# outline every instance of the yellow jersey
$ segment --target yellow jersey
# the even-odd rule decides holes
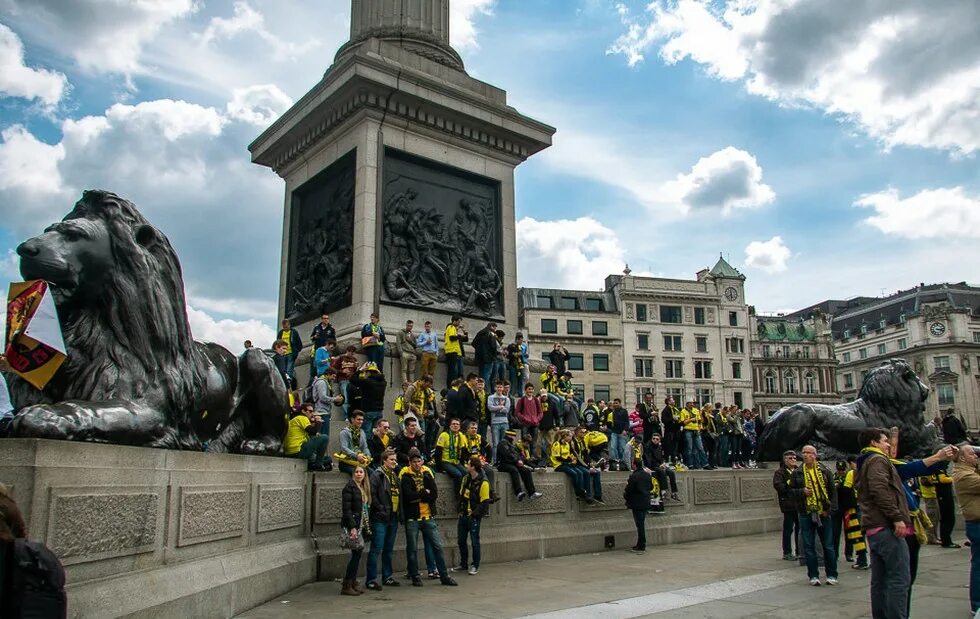
[[[283,445],[283,452],[286,456],[297,454],[305,443],[309,440],[309,436],[306,430],[312,423],[306,415],[302,414],[298,414],[288,421],[287,430]]]
[[[444,339],[444,350],[446,354],[462,354],[462,350],[459,340],[453,341],[450,337],[454,338],[458,336],[458,332],[457,327],[450,323],[446,329]]]
[[[459,464],[468,447],[466,436],[461,433],[442,432],[437,439],[436,446],[442,448],[442,460],[447,463],[455,464]]]

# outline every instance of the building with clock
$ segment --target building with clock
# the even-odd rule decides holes
[[[870,369],[891,358],[906,358],[930,391],[926,406],[926,416],[930,419],[941,411],[952,409],[963,418],[970,430],[980,431],[980,288],[959,283],[921,285],[883,298],[862,298],[858,301],[831,301],[796,312],[786,318],[809,318],[822,306],[836,304],[831,324],[835,354],[839,363],[836,374],[842,400],[856,399],[864,377]]]

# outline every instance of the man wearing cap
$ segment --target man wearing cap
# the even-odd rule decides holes
[[[532,475],[532,468],[524,462],[514,443],[518,433],[514,430],[505,430],[503,439],[496,447],[497,470],[508,473],[510,477],[512,490],[518,501],[522,501],[528,496],[532,501],[539,498],[543,495],[536,491]]]
[[[797,512],[797,500],[790,491],[790,481],[797,466],[797,453],[792,450],[787,450],[783,453],[780,466],[775,472],[773,478],[773,486],[777,493],[779,506],[783,515],[782,538],[783,560],[795,560],[799,554],[799,522]],[[795,542],[796,552],[792,551]]]
[[[387,383],[378,366],[373,362],[369,361],[362,366],[358,375],[351,378],[351,382],[357,389],[361,397],[360,406],[364,413],[364,430],[367,435],[371,435],[374,425],[383,417],[385,391]]]

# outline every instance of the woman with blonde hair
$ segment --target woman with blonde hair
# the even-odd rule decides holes
[[[566,429],[559,431],[557,439],[551,446],[549,461],[555,471],[565,473],[571,480],[576,497],[590,504],[597,502],[588,495],[587,488],[588,476],[583,474],[577,466],[577,458],[571,447],[572,432]]]
[[[368,514],[371,502],[371,490],[370,481],[364,466],[359,465],[354,468],[352,477],[342,492],[341,546],[351,551],[351,555],[342,584],[341,595],[360,595],[364,592],[359,586],[357,575],[365,544],[365,538],[370,539],[369,519]]]

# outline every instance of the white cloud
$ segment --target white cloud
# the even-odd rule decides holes
[[[187,305],[188,320],[193,336],[197,340],[203,342],[213,342],[221,345],[233,352],[237,353],[243,350],[243,341],[250,338],[256,347],[264,348],[270,347],[275,338],[275,331],[273,327],[258,320],[246,320],[216,319],[208,313]]]
[[[233,90],[232,100],[228,102],[226,109],[229,117],[265,128],[274,121],[292,105],[293,101],[274,84],[263,84]]]
[[[916,0],[892,0],[888,2],[853,2],[849,0],[729,0],[721,5],[703,0],[653,1],[644,20],[625,15],[627,30],[608,50],[625,56],[631,67],[644,59],[644,52],[659,45],[658,54],[670,65],[688,58],[704,66],[709,73],[723,80],[743,80],[748,91],[785,105],[811,106],[852,122],[887,147],[899,145],[924,146],[968,154],[980,149],[980,22],[977,18],[975,0],[948,0],[938,3],[923,3]]]
[[[29,194],[58,194],[62,188],[58,163],[65,158],[65,150],[62,144],[49,145],[39,140],[22,125],[13,125],[0,132],[0,190],[19,190]],[[16,212],[25,213],[20,208]],[[24,203],[20,200],[11,203]]]
[[[478,15],[490,15],[496,0],[454,0],[450,5],[450,33],[451,43],[457,50],[466,51],[478,49],[479,45],[477,40],[478,32],[474,22]]]
[[[201,44],[207,46],[221,39],[230,39],[245,33],[255,33],[277,58],[295,58],[320,45],[319,41],[315,39],[310,39],[301,44],[285,41],[268,30],[265,24],[264,16],[244,1],[236,1],[233,6],[233,16],[228,18],[222,17],[213,17],[200,37]]]
[[[24,49],[20,38],[7,26],[0,24],[0,95],[30,99],[36,99],[46,106],[53,106],[60,101],[68,85],[67,78],[61,73],[44,69],[36,69],[25,66]]]
[[[859,207],[874,209],[875,214],[863,220],[886,234],[910,239],[958,237],[980,239],[980,195],[968,195],[961,186],[949,188],[928,189],[906,198],[901,198],[898,191],[891,188],[887,190],[863,196],[854,204]]]
[[[45,42],[53,49],[68,50],[80,67],[93,72],[116,73],[129,76],[143,70],[140,60],[144,45],[153,39],[165,25],[194,13],[201,4],[196,0],[103,0],[95,2],[66,2],[62,0],[7,0],[11,15],[28,17],[22,23],[31,29],[36,38]]]
[[[615,232],[591,217],[581,217],[574,220],[562,220],[540,221],[530,217],[523,217],[517,224],[517,246],[519,261],[520,285],[525,286],[600,290],[607,275],[621,272],[625,265],[624,253],[622,245]]]
[[[753,155],[730,146],[700,159],[692,168],[690,173],[678,175],[676,179],[665,184],[662,191],[668,199],[678,202],[687,210],[719,209],[727,215],[732,209],[757,207],[774,202],[775,194],[771,188],[762,182],[763,171]]]
[[[790,249],[786,246],[780,236],[774,236],[767,241],[752,241],[745,249],[746,258],[745,263],[749,266],[760,269],[768,273],[775,273],[787,271],[787,262],[792,256]]]

